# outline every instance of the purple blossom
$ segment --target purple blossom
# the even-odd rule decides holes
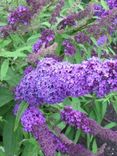
[[[59,24],[59,26],[58,24],[59,29],[63,29],[67,27],[65,26],[75,26],[79,23],[76,21],[81,20],[85,17],[88,17],[93,15],[93,11],[94,9],[92,4],[89,5],[83,10],[76,13],[73,13],[64,18]]]
[[[1,27],[0,28],[0,36],[1,38],[5,38],[5,37],[9,36],[10,33],[17,30],[16,29],[14,26],[10,25],[6,25]]]
[[[87,119],[87,117],[84,113],[74,110],[72,110],[72,107],[68,106],[67,105],[61,113],[61,116],[62,120],[66,122],[68,124],[76,127],[77,128],[82,129],[84,132],[89,133],[90,131],[90,123]]]
[[[95,4],[94,5],[94,14],[95,16],[99,16],[100,17],[105,11],[101,5]]]
[[[76,42],[79,43],[83,44],[87,43],[91,43],[91,41],[89,37],[87,37],[89,36],[82,32],[78,32],[80,33],[76,33],[78,34],[74,37]]]
[[[13,114],[16,115],[18,111],[20,104],[18,103],[16,104],[15,105],[13,110]]]
[[[39,144],[40,144],[43,151],[46,156],[55,156],[56,151],[57,152],[61,152],[62,154],[66,154],[70,156],[77,156],[76,152],[77,153],[79,153],[79,156],[95,156],[95,154],[94,154],[87,149],[83,146],[79,144],[75,144],[70,140],[63,134],[60,134],[59,138],[58,136],[57,136],[51,131],[49,129],[46,124],[41,126],[35,127],[33,129],[33,134],[37,140]],[[99,156],[101,156],[100,154]]]
[[[104,35],[100,37],[99,38],[97,41],[97,45],[100,46],[101,46],[107,43],[108,37],[105,35]]]
[[[52,58],[59,62],[61,62],[63,60],[63,56],[59,56],[52,54],[48,54],[44,57],[47,58]]]
[[[106,0],[109,7],[109,9],[114,9],[112,8],[117,7],[117,0]]]
[[[68,124],[77,127],[75,128],[80,128],[82,130],[86,133],[89,133],[95,136],[97,136],[106,140],[109,140],[113,142],[117,143],[117,132],[111,130],[106,128],[101,127],[95,120],[89,118],[83,113],[76,110],[73,110],[72,107],[66,106],[62,112],[61,111],[61,116],[62,120],[66,122]]]
[[[63,29],[67,26],[75,26],[76,24],[76,22],[74,18],[74,15],[70,15],[68,16],[62,20],[59,24],[60,29]]]
[[[73,64],[66,62],[58,62],[58,61],[51,58],[46,58],[40,61],[35,69],[28,74],[24,76],[24,77],[16,88],[15,92],[16,100],[22,101],[21,100],[27,101],[26,102],[30,105],[39,105],[43,103],[54,104],[61,102],[67,97],[72,96],[72,97],[76,97],[83,96],[87,94],[95,94],[99,97],[103,97],[111,92],[117,91],[117,60],[107,60],[103,62],[99,59],[94,57],[86,61],[85,61],[80,64]]]
[[[44,46],[46,47],[50,46],[51,42],[53,42],[55,37],[55,35],[53,31],[49,29],[44,30],[41,34],[41,36],[33,46],[33,52],[37,53],[40,49],[42,46],[42,45],[46,45]]]
[[[31,65],[27,67],[26,67],[24,71],[24,75],[28,74],[34,69]]]
[[[17,26],[19,24],[28,25],[30,22],[32,16],[31,12],[29,8],[25,6],[19,6],[16,10],[12,11],[13,12],[9,15],[8,20],[8,21],[10,25],[14,25]]]
[[[64,46],[64,51],[65,55],[71,56],[75,54],[76,53],[76,49],[74,45],[69,41],[71,40],[64,40],[62,45]]]
[[[21,122],[25,131],[28,132],[32,132],[34,126],[36,126],[43,125],[46,121],[46,120],[43,115],[38,109],[39,108],[33,107],[29,107],[23,114],[21,118]]]
[[[115,20],[117,16],[117,10],[116,8],[112,8],[114,9],[109,10],[102,15],[101,18],[100,18],[86,29],[87,33],[96,38],[97,39],[101,36],[103,35],[101,34],[108,34],[106,33],[112,34],[112,31],[113,33],[116,29],[116,24]]]
[[[53,24],[57,22],[57,19],[56,19],[58,15],[59,17],[60,13],[60,12],[62,8],[64,5],[64,0],[59,0],[51,16],[50,20],[49,20],[51,24]]]
[[[38,12],[47,4],[48,4],[50,0],[26,0],[27,4],[31,7],[31,11],[33,15],[34,14]]]

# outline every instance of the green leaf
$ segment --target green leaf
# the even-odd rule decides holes
[[[4,79],[8,84],[9,86],[14,87],[17,85],[21,78],[21,74],[20,76],[17,72],[16,74],[16,71],[14,71],[10,68],[9,68],[5,78]]]
[[[4,149],[1,145],[0,148],[0,156],[5,156]]]
[[[0,107],[6,104],[12,100],[13,100],[13,95],[12,94],[7,88],[1,87],[0,90]]]
[[[12,52],[5,51],[1,51],[0,53],[0,57],[4,57],[7,58],[11,57],[15,58],[20,57],[26,57],[26,54],[22,53],[18,51]]]
[[[19,107],[16,117],[15,122],[14,130],[15,132],[18,127],[21,117],[23,113],[26,109],[28,106],[28,104],[24,102],[22,102]]]
[[[92,149],[93,153],[97,153],[98,148],[97,145],[96,140],[94,140],[92,145]]]
[[[112,102],[113,107],[116,113],[117,113],[117,97],[115,96],[114,95],[114,100]]]
[[[77,130],[75,135],[74,142],[75,143],[77,143],[81,134],[81,130]]]
[[[112,122],[108,124],[104,127],[107,128],[112,128],[117,126],[117,123],[113,122]]]
[[[4,61],[1,66],[1,72],[0,70],[1,74],[0,72],[1,77],[1,81],[3,81],[6,76],[8,70],[9,64],[9,60],[8,59],[4,60]]]
[[[66,124],[64,122],[60,122],[57,126],[62,130],[66,127]]]
[[[101,4],[105,10],[108,10],[109,8],[106,1],[105,0],[101,0]]]
[[[29,141],[24,142],[24,148],[22,156],[38,156],[38,154],[40,154],[39,151],[39,146],[35,139],[32,138],[28,140]],[[42,154],[40,155],[41,156],[42,156]],[[40,152],[41,152],[41,151],[40,150]]]
[[[5,156],[11,156],[18,155],[19,151],[20,143],[23,138],[21,131],[20,127],[19,129],[18,127],[17,131],[14,132],[13,130],[14,128],[15,117],[11,114],[7,114],[6,119],[6,120],[3,131],[3,143],[5,151]]]

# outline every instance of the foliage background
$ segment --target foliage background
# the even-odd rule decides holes
[[[15,104],[13,92],[14,87],[17,85],[23,75],[23,71],[29,64],[26,58],[30,54],[32,50],[32,46],[36,41],[39,37],[41,32],[44,28],[51,28],[56,29],[57,24],[51,26],[48,20],[57,2],[53,0],[51,4],[44,7],[42,11],[34,17],[29,27],[22,27],[18,31],[11,34],[8,38],[3,38],[1,33],[0,46],[0,156],[44,156],[38,144],[32,136],[32,135],[27,133],[22,130],[20,123],[20,118],[22,113],[27,106],[27,104],[23,102],[18,113],[16,117],[13,114],[13,108]],[[88,95],[84,97],[76,98],[65,99],[64,102],[59,104],[55,106],[45,106],[41,108],[45,115],[47,119],[49,125],[56,125],[62,129],[66,136],[71,139],[76,143],[82,138],[85,140],[85,145],[95,153],[98,147],[96,140],[93,136],[84,134],[80,130],[76,130],[75,128],[65,125],[60,119],[59,111],[66,105],[72,105],[74,109],[87,113],[89,117],[95,119],[98,123],[102,123],[108,106],[111,103],[117,113],[117,93],[112,93],[102,99],[98,99],[93,95]],[[80,44],[77,45],[77,52],[75,56],[71,57],[64,57],[64,59],[73,63],[79,63],[83,60],[91,57],[91,50],[94,46],[99,58],[103,50],[112,57],[116,55],[116,54],[112,47],[117,42],[116,33],[111,37],[110,35],[109,43],[103,47],[99,47],[96,43],[96,40],[92,37],[93,45],[89,46],[84,45]],[[10,11],[15,8],[20,4],[26,5],[25,0],[1,0],[0,9],[0,27],[1,27],[7,24],[7,17]],[[57,56],[61,54],[62,48],[61,44],[64,39],[70,36],[66,31],[63,35],[58,34],[56,37],[56,42],[58,42],[58,46],[56,52]],[[69,10],[74,4],[75,0],[67,0],[61,12],[61,17],[57,18],[59,22],[62,16],[65,16]],[[82,10],[89,1],[85,0],[79,3],[75,10]],[[117,126],[117,123],[112,122],[103,126],[110,128]],[[105,4],[102,0],[98,2],[104,6]],[[81,51],[85,51],[85,54],[82,58]],[[91,2],[97,2],[99,1],[93,0]],[[60,156],[60,154],[57,155]]]

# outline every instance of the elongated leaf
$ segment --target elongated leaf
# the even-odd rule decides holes
[[[30,139],[26,142],[24,144],[25,147],[23,152],[22,156],[38,156],[39,152],[39,146],[37,142],[36,143],[35,139],[32,138]],[[41,155],[40,154],[40,156],[41,156]]]
[[[6,117],[6,121],[3,131],[3,143],[5,150],[5,156],[11,156],[18,155],[19,150],[20,142],[22,139],[22,134],[20,128],[16,129],[18,130],[14,132],[13,130],[14,128],[15,117],[13,115],[9,114],[8,113]]]
[[[20,57],[26,57],[26,54],[19,52],[15,51],[17,52],[9,52],[4,51],[0,52],[0,57],[4,57],[8,58],[11,57],[15,58]]]
[[[9,68],[5,78],[3,79],[10,85],[8,86],[15,87],[17,85],[21,78],[21,75],[20,75],[14,71],[10,68]]]
[[[108,124],[104,127],[107,128],[112,128],[117,126],[117,123],[113,122],[112,122]]]
[[[96,140],[94,140],[92,146],[92,151],[95,153],[97,153],[98,148],[97,145]]]
[[[101,4],[105,10],[108,10],[109,8],[106,1],[105,0],[101,0]]]
[[[4,60],[3,64],[2,62],[1,71],[1,81],[4,80],[5,77],[8,70],[9,64],[9,60]]]
[[[15,122],[14,130],[15,132],[18,127],[19,123],[19,122],[23,113],[26,109],[28,106],[28,104],[24,102],[22,102],[19,107],[16,117]]]
[[[0,156],[5,156],[4,148],[1,146],[0,147]]]
[[[3,87],[1,87],[0,90],[0,107],[6,104],[12,100],[13,98],[13,96],[11,92],[7,89]]]

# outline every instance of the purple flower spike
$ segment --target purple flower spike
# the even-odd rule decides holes
[[[102,46],[107,43],[108,37],[105,35],[102,36],[98,38],[100,39],[97,40],[97,44],[98,46]]]
[[[53,42],[55,37],[55,35],[53,31],[49,29],[47,29],[43,31],[41,35],[41,36],[33,46],[33,52],[37,53],[44,44],[46,48],[47,47],[51,45],[51,42]]]
[[[62,112],[61,111],[61,116],[62,120],[66,122],[68,124],[77,127],[75,128],[80,128],[82,130],[86,133],[89,133],[95,136],[97,136],[106,140],[109,140],[113,142],[117,143],[117,132],[111,130],[106,128],[101,127],[96,121],[89,118],[83,113],[76,110],[73,110],[72,107],[66,106]]]
[[[90,59],[81,63],[82,64],[73,64],[66,62],[59,62],[56,60],[52,58],[46,58],[41,60],[38,64],[36,68],[28,74],[24,76],[24,77],[16,88],[15,92],[16,100],[22,101],[22,100],[26,101],[29,105],[40,105],[43,103],[54,104],[62,102],[65,98],[70,96],[74,97],[78,97],[93,93],[97,95],[97,97],[103,97],[108,94],[112,92],[117,91],[117,60],[107,60],[103,62],[99,59],[94,57]]]
[[[31,17],[32,16],[31,12],[29,8],[25,6],[20,6],[9,15],[8,20],[9,24],[17,26],[19,24],[28,25],[30,23]]]
[[[25,131],[30,132],[32,132],[34,126],[36,126],[43,125],[46,121],[43,115],[38,109],[39,108],[33,107],[29,107],[23,114],[21,118],[21,122],[23,126]]]
[[[64,51],[65,55],[71,56],[75,54],[76,53],[76,49],[74,45],[68,40],[65,40],[62,45],[64,46]]]
[[[90,131],[90,123],[87,119],[87,117],[84,113],[74,110],[72,110],[72,107],[68,106],[66,107],[65,107],[63,111],[61,113],[62,120],[69,124],[70,125],[75,126],[75,127],[83,130],[84,132],[89,133]]]
[[[81,32],[80,32],[74,37],[76,42],[79,43],[83,44],[86,43],[91,43],[90,37],[88,37],[85,33]]]
[[[26,67],[24,71],[24,75],[26,75],[30,73],[34,68],[30,65],[31,66]]]

